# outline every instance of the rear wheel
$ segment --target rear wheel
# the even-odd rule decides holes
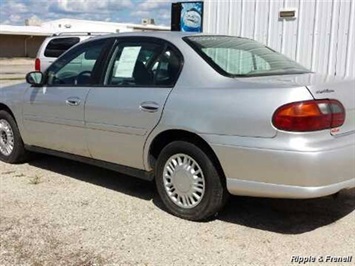
[[[226,190],[223,178],[218,172],[215,166],[209,157],[198,147],[190,143],[182,141],[175,141],[166,146],[159,155],[156,170],[156,185],[161,198],[167,210],[174,215],[185,219],[198,221],[207,219],[216,214],[223,206],[226,200],[228,193]]]
[[[19,163],[23,161],[26,157],[26,153],[22,139],[16,123],[12,116],[7,112],[1,109],[0,114],[0,160],[7,163]]]

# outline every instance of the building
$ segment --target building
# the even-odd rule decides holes
[[[22,26],[0,25],[0,57],[35,57],[40,46],[45,38],[59,32],[102,32],[113,33],[139,31],[165,31],[170,29],[169,27],[159,26],[152,24],[153,20],[147,19],[142,20],[142,24],[119,23],[70,19],[61,19],[57,20],[51,21],[41,23],[39,20],[26,20],[26,26]]]
[[[204,0],[204,32],[235,35],[254,39],[286,55],[312,70],[320,73],[351,77],[355,78],[355,0],[335,0],[331,1],[311,0],[226,0],[222,1],[210,0]]]
[[[18,26],[0,25],[0,57],[35,57],[38,49],[45,38],[53,34],[49,31],[41,27],[35,26]]]

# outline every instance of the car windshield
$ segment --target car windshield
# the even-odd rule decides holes
[[[234,77],[248,77],[255,76],[278,75],[298,74],[309,73],[310,71],[294,61],[279,53],[253,40],[243,38],[228,36],[190,36],[183,39],[212,66],[217,71],[225,76]]]

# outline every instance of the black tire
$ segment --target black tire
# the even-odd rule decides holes
[[[155,172],[156,176],[155,179],[158,192],[164,205],[169,213],[181,218],[194,221],[201,221],[206,220],[217,214],[221,210],[225,203],[228,196],[224,179],[218,171],[216,167],[209,157],[200,148],[193,144],[182,141],[175,141],[166,146],[161,152],[158,158]],[[170,198],[165,188],[163,175],[164,173],[164,168],[169,159],[173,156],[179,154],[185,154],[195,160],[202,170],[205,181],[205,192],[200,202],[196,206],[187,209],[179,206]]]
[[[7,112],[3,110],[0,110],[0,120],[5,120],[10,126],[13,133],[14,141],[14,146],[12,152],[8,155],[3,154],[0,149],[0,160],[4,162],[14,164],[23,162],[27,157],[27,153],[24,147],[24,143],[23,142],[19,131],[16,123],[13,117]]]

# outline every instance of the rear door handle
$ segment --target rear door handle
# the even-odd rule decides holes
[[[80,102],[80,98],[76,97],[69,97],[66,101],[66,105],[71,106],[79,106],[81,101]]]
[[[146,101],[148,102],[144,102],[140,104],[139,109],[143,111],[153,113],[158,111],[159,109],[159,104],[155,102]]]

